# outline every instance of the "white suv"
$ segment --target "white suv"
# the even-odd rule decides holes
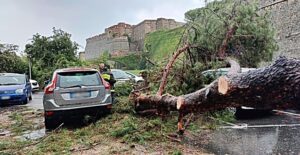
[[[38,91],[39,89],[39,85],[37,81],[35,80],[30,79],[31,87],[32,87],[32,91]]]

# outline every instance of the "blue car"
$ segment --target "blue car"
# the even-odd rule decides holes
[[[19,104],[27,104],[32,98],[32,91],[31,84],[29,81],[29,80],[25,74],[7,73],[0,73],[0,105]]]

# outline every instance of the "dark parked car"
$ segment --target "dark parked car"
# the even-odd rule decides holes
[[[50,83],[45,87],[44,92],[43,103],[45,114],[45,125],[46,129],[54,129],[66,120],[71,118],[75,118],[87,115],[97,116],[97,115],[105,112],[109,112],[112,106],[112,102],[110,88],[109,84],[102,79],[99,72],[95,69],[83,68],[68,68],[66,69],[59,69],[54,72]]]
[[[27,104],[32,98],[32,89],[29,80],[25,74],[7,73],[0,73],[0,105],[9,104],[16,104],[14,103],[23,104]]]

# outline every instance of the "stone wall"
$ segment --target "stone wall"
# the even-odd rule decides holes
[[[166,29],[172,29],[183,25],[183,23],[177,22],[173,19],[158,18],[157,20],[145,20],[136,25],[131,25],[124,23],[119,23],[110,27],[106,28],[104,33],[99,35],[94,36],[90,38],[86,39],[85,56],[86,59],[89,60],[97,58],[101,55],[102,52],[107,51],[113,55],[124,55],[128,53],[133,51],[137,52],[143,50],[144,42],[145,37],[147,33],[153,32],[157,30]]]
[[[270,18],[276,30],[276,39],[278,43],[279,47],[279,51],[274,54],[274,59],[281,55],[289,57],[300,58],[300,0],[261,0],[260,3],[261,7],[261,11],[269,11],[270,13]]]
[[[134,41],[136,41],[137,48],[139,51],[143,50],[144,42],[144,40],[146,36],[146,34],[159,30],[166,29],[173,29],[177,27],[182,26],[184,23],[177,22],[173,19],[158,18],[157,20],[145,20],[138,24],[133,27],[133,35],[132,37]]]
[[[106,34],[100,34],[102,35],[98,35],[91,38],[89,38],[86,40],[85,55],[85,59],[88,60],[98,58],[101,53],[109,49],[108,38]]]
[[[105,33],[111,38],[126,36],[131,36],[132,34],[132,26],[128,24],[124,23],[119,23],[116,25],[114,25],[110,27],[105,29]]]
[[[156,31],[156,20],[146,20],[142,21],[142,22],[138,24],[133,27],[133,34],[132,38],[136,45],[136,50],[142,50],[144,45],[144,40],[145,36],[147,33]]]
[[[78,55],[80,60],[85,60],[85,52],[79,52],[79,54]]]
[[[124,52],[129,52],[129,45],[128,38],[125,36],[121,36],[123,37],[112,38],[114,39],[109,40],[108,44],[109,48],[108,51],[111,52],[119,51]]]

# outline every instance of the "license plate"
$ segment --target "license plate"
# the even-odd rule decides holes
[[[91,92],[80,92],[78,93],[72,93],[70,94],[71,98],[84,98],[91,97]]]
[[[2,100],[6,100],[10,99],[10,96],[2,96],[1,98]]]

